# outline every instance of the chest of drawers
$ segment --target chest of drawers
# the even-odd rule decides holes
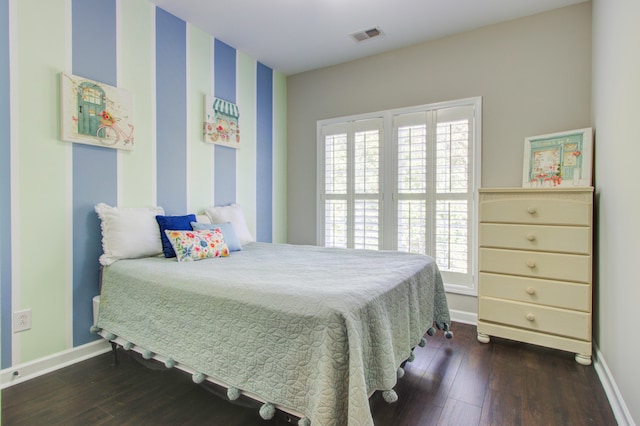
[[[574,359],[585,366],[591,363],[592,347],[592,246],[593,187],[583,188],[535,189],[521,188],[479,189],[479,246],[478,341],[488,344],[491,335],[577,353]]]

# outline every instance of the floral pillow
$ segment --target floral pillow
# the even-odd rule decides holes
[[[195,231],[165,230],[165,233],[175,252],[179,262],[192,261],[216,257],[224,257],[229,256],[229,250],[227,245],[224,240],[222,232],[219,228],[211,230]]]
[[[157,215],[156,220],[160,229],[160,233],[164,256],[168,258],[176,256],[172,247],[165,234],[164,230],[192,230],[190,223],[196,220],[196,216],[193,214],[188,215],[178,216],[171,216]]]

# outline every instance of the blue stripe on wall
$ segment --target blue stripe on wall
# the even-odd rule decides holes
[[[11,152],[10,141],[10,100],[9,21],[8,0],[0,0],[0,309],[1,315],[0,322],[1,326],[0,333],[1,338],[0,347],[1,356],[0,369],[11,367],[12,350],[11,339],[12,307],[11,302],[12,298],[11,275],[11,193],[10,156]]]
[[[187,122],[186,113],[187,109],[186,30],[186,22],[157,7],[156,12],[156,106],[157,117],[156,121],[157,141],[157,203],[164,208],[166,213],[177,215],[186,214],[187,204],[187,155],[186,144]]]
[[[256,131],[257,153],[256,188],[256,208],[257,212],[256,235],[257,241],[266,242],[272,242],[273,238],[273,70],[258,62],[257,67],[257,96],[257,127]]]
[[[226,205],[236,202],[236,150],[232,148],[216,145],[214,149],[214,203],[217,205]],[[219,98],[236,104],[236,50],[230,46],[216,39],[214,42],[214,95]],[[242,116],[240,116],[239,123],[241,131],[242,121]]]
[[[232,103],[236,103],[236,49],[216,39],[214,40],[214,86],[215,96]]]
[[[92,298],[99,293],[99,266],[98,259],[102,251],[100,224],[94,209],[95,204],[102,202],[113,205],[117,203],[117,163],[116,150],[112,149],[80,144],[73,144],[73,339],[73,345],[77,346],[96,339],[96,337],[88,331],[93,322],[92,313]],[[116,0],[73,0],[72,5],[72,70],[73,74],[115,86],[117,81],[116,61]]]

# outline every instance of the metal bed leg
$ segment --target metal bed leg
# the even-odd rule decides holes
[[[112,349],[112,362],[111,366],[116,367],[119,363],[117,355],[117,343],[113,341],[110,341]]]

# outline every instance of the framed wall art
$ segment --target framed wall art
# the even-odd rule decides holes
[[[61,73],[61,139],[71,142],[81,143],[118,149],[132,150],[134,143],[134,126],[132,116],[132,96],[128,91],[95,81],[67,73]]]
[[[546,188],[576,186],[583,187],[592,185],[592,142],[593,136],[592,127],[569,131],[529,137],[525,138],[523,172],[523,187]]]
[[[205,142],[222,145],[234,148],[240,148],[239,110],[236,104],[211,96],[205,96],[204,138]]]

